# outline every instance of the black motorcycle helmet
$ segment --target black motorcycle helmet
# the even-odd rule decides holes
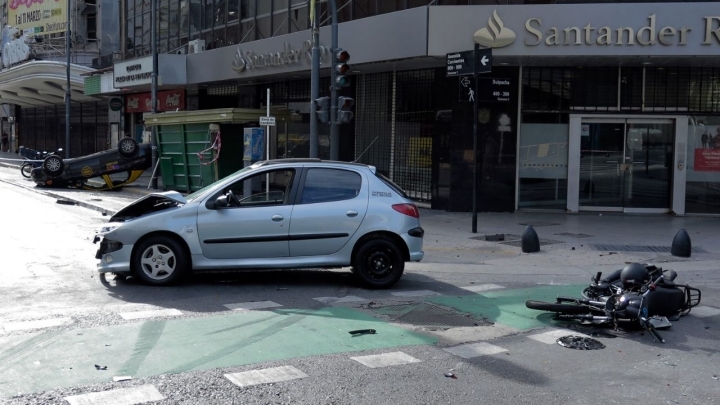
[[[631,263],[624,267],[621,272],[620,277],[622,284],[624,288],[630,288],[642,285],[648,282],[650,277],[646,267],[638,263]]]

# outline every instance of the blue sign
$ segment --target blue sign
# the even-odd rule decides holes
[[[253,162],[262,160],[264,155],[265,130],[262,128],[244,128],[244,137],[243,160]]]

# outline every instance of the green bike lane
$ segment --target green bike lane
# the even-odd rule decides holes
[[[432,345],[438,342],[437,338],[413,331],[374,317],[366,311],[345,307],[327,307],[318,310],[302,309],[279,309],[230,313],[206,317],[159,320],[91,328],[50,331],[0,338],[0,397],[39,392],[61,387],[70,387],[112,381],[113,376],[130,376],[134,378],[245,365],[304,357],[420,345]],[[577,295],[580,286],[543,286],[534,288],[492,291],[469,295],[428,297],[426,301],[452,308],[521,331],[546,325],[545,317],[538,317],[541,313],[524,308],[525,300],[553,300],[558,295]],[[347,332],[359,329],[375,329],[377,334],[353,337]],[[107,366],[107,370],[97,370],[95,365]]]

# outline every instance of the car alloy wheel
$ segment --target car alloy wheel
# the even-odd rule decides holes
[[[144,250],[141,256],[140,263],[141,269],[148,278],[158,281],[164,280],[171,277],[176,268],[177,263],[175,254],[171,249],[164,245],[160,244],[153,244]]]
[[[47,162],[46,166],[48,170],[52,171],[50,172],[55,172],[59,170],[61,165],[60,160],[56,158],[49,158]]]
[[[124,138],[119,141],[118,146],[118,151],[120,155],[124,158],[128,159],[133,158],[138,154],[139,146],[135,140],[131,138]]]

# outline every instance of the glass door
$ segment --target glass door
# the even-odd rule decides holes
[[[674,131],[674,124],[672,120],[621,120],[583,120],[581,131],[579,202],[580,208],[586,210],[640,212],[652,212],[670,210]]]

